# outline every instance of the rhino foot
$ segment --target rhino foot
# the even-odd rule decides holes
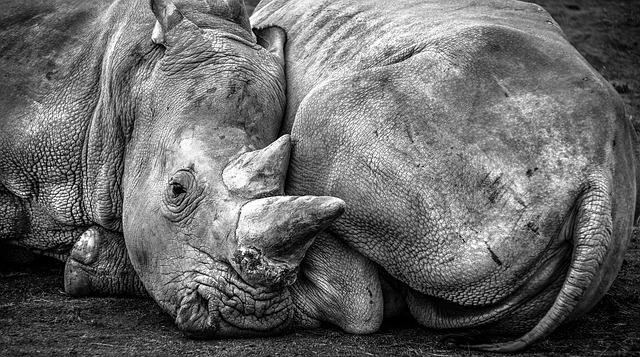
[[[94,226],[85,231],[73,247],[65,266],[64,279],[65,291],[72,296],[109,295],[131,295],[146,296],[146,292],[131,264],[128,257],[123,237],[119,234]]]

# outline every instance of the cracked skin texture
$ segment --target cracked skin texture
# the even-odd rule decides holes
[[[286,60],[288,99],[283,132],[290,132],[295,143],[287,184],[288,194],[330,195],[344,199],[349,209],[327,230],[390,274],[414,317],[426,326],[444,328],[482,327],[482,331],[503,334],[527,332],[533,328],[536,340],[551,332],[560,322],[586,312],[603,296],[618,272],[631,231],[636,205],[638,171],[632,148],[638,145],[621,100],[610,85],[570,46],[555,21],[538,5],[518,2],[430,1],[296,1],[274,0],[260,2],[251,20],[254,26],[277,24],[287,31]],[[506,349],[519,349],[533,340],[526,338]]]
[[[202,226],[185,231],[184,226],[172,229],[176,239],[159,243],[152,239],[160,235],[155,233],[168,231],[154,222],[138,228],[144,238],[136,240],[138,248],[133,256],[138,264],[143,266],[155,261],[163,262],[158,270],[142,270],[148,278],[157,282],[156,286],[151,286],[152,294],[168,312],[175,316],[178,326],[201,336],[221,332],[236,336],[240,334],[275,333],[292,316],[300,327],[316,327],[320,321],[330,321],[351,332],[368,332],[379,326],[381,310],[375,306],[380,298],[380,285],[368,258],[375,261],[388,271],[393,271],[393,265],[403,266],[400,262],[413,268],[407,270],[404,280],[396,278],[400,273],[392,274],[397,280],[394,283],[401,286],[398,292],[403,293],[414,314],[425,325],[467,326],[492,324],[499,333],[514,328],[529,329],[553,301],[564,277],[560,272],[567,270],[567,244],[562,241],[572,230],[562,231],[562,227],[573,227],[575,222],[578,232],[592,231],[599,234],[584,234],[589,236],[604,236],[604,239],[592,239],[594,244],[607,243],[606,257],[593,257],[594,261],[603,260],[602,269],[586,272],[585,280],[593,281],[593,286],[585,293],[571,299],[583,299],[579,311],[588,309],[604,292],[619,267],[619,253],[625,248],[625,224],[631,220],[630,214],[624,212],[633,212],[633,163],[628,151],[633,138],[625,137],[628,123],[625,124],[622,112],[613,114],[611,109],[620,111],[620,106],[615,96],[599,77],[560,39],[558,29],[546,30],[553,22],[542,12],[537,19],[545,19],[545,25],[542,22],[522,22],[520,17],[517,22],[508,24],[513,9],[497,1],[487,7],[492,11],[476,12],[479,17],[467,24],[473,25],[465,32],[454,34],[457,28],[424,30],[425,38],[434,40],[426,43],[429,46],[406,46],[416,36],[400,36],[399,43],[377,36],[386,43],[398,45],[382,48],[356,37],[353,46],[345,46],[339,51],[318,46],[346,33],[337,30],[351,31],[351,35],[364,36],[375,31],[360,31],[360,26],[367,22],[357,21],[357,27],[344,26],[352,18],[364,20],[353,14],[334,17],[340,10],[330,12],[331,19],[315,14],[313,18],[321,23],[315,27],[327,26],[326,31],[315,31],[318,36],[324,36],[322,40],[306,41],[306,44],[317,46],[315,51],[295,51],[295,45],[289,45],[289,56],[303,54],[309,61],[297,61],[295,66],[289,66],[289,79],[294,90],[289,90],[291,97],[285,131],[289,131],[297,117],[293,131],[298,139],[289,188],[290,192],[330,191],[347,181],[343,179],[345,163],[351,163],[349,157],[336,160],[341,154],[366,153],[354,159],[360,169],[349,174],[350,183],[339,193],[355,205],[350,216],[334,226],[330,234],[319,237],[317,243],[307,254],[300,282],[290,288],[291,295],[273,294],[268,290],[243,285],[235,272],[228,265],[216,263],[221,257],[212,254],[212,244],[222,236],[203,234]],[[84,229],[60,222],[64,217],[83,217],[69,213],[68,207],[76,207],[70,202],[85,202],[72,193],[77,186],[73,184],[70,190],[47,189],[49,196],[63,192],[63,200],[42,200],[35,194],[39,185],[47,186],[48,180],[41,181],[27,177],[39,174],[57,179],[50,182],[60,184],[69,182],[62,179],[59,173],[32,169],[33,167],[50,168],[42,163],[51,160],[66,164],[74,160],[63,160],[66,144],[76,143],[68,138],[52,146],[46,145],[64,135],[54,135],[55,130],[31,131],[26,133],[18,131],[3,134],[3,144],[34,133],[43,135],[44,141],[23,141],[31,144],[24,146],[29,150],[18,150],[2,156],[6,166],[1,172],[26,174],[15,181],[2,181],[2,240],[14,240],[30,236],[34,242],[41,242],[43,249],[66,250],[56,243],[64,242],[68,248]],[[532,81],[540,84],[540,91],[547,95],[539,108],[534,108],[536,114],[546,109],[551,115],[540,129],[555,128],[559,143],[550,146],[553,149],[573,148],[570,140],[585,139],[584,146],[592,149],[581,158],[589,163],[581,165],[578,161],[563,175],[554,164],[543,160],[544,165],[533,166],[539,148],[531,144],[536,141],[508,142],[520,138],[516,134],[530,134],[528,138],[542,139],[542,148],[547,148],[549,137],[535,135],[536,126],[531,133],[519,127],[533,117],[519,111],[529,108],[529,101],[522,98],[521,102],[509,103],[505,98],[519,98],[518,89],[524,92],[531,87],[517,87],[523,83],[532,87]],[[95,158],[96,172],[115,167],[106,163],[114,152],[100,150],[120,140],[130,140],[132,136],[138,140],[155,136],[166,139],[159,146],[147,146],[147,149],[136,152],[140,161],[130,166],[138,185],[152,175],[139,174],[135,169],[163,145],[170,145],[173,140],[183,143],[183,123],[169,126],[156,123],[149,132],[124,130],[120,133],[108,125],[101,128],[100,124],[109,124],[109,121],[91,121],[99,130],[88,130],[90,135],[95,135],[95,146],[90,139],[85,141],[90,149],[86,157]],[[144,59],[157,62],[153,52],[127,58],[136,64],[129,66],[108,55],[97,59],[92,55],[104,51],[106,43],[97,39],[113,39],[110,32],[114,27],[104,26],[106,32],[97,31],[106,37],[85,37],[86,48],[94,51],[75,51],[88,73],[103,73],[102,70],[115,67],[121,70],[140,69],[138,74],[145,74]],[[2,106],[11,110],[23,110],[30,107],[20,100],[29,101],[28,94],[37,96],[42,93],[67,93],[72,86],[58,83],[58,92],[48,92],[45,87],[34,91],[28,82],[33,79],[24,73],[36,73],[55,80],[56,71],[42,72],[41,68],[29,72],[18,65],[7,66],[11,71],[3,73],[14,81],[15,86],[3,87],[3,92],[11,94],[1,98],[16,105]],[[588,106],[579,108],[585,116],[582,122],[574,117],[572,113],[579,112],[572,101],[583,96],[567,96],[566,101],[575,106],[561,106],[567,103],[547,103],[551,99],[565,98],[568,89],[577,90],[557,74],[563,74],[561,66],[569,64],[569,69],[578,64],[591,75],[591,81],[584,91],[592,90],[590,99],[601,98],[602,107]],[[113,71],[113,82],[107,80],[106,87],[110,95],[85,100],[100,110],[135,110],[126,104],[137,103],[135,100],[118,102],[114,98],[124,98],[115,94],[141,88],[121,79],[133,77],[130,73]],[[108,213],[119,205],[112,205],[108,195],[120,192],[101,180],[98,174],[87,171],[87,177],[98,175],[92,185],[103,188],[86,191],[99,196],[85,215],[90,217],[97,217],[107,227],[118,226],[119,218]],[[536,72],[535,66],[542,55],[527,65],[534,67],[509,68],[509,64],[522,62],[522,51],[540,47],[567,51],[569,59],[547,63],[539,68],[554,67],[544,82],[535,81],[544,72]],[[408,102],[391,106],[389,98],[372,97],[365,105],[379,110],[364,118],[359,109],[362,97],[354,94],[365,92],[368,95],[378,89],[385,70],[394,70],[415,59],[432,56],[431,60],[414,67],[407,67],[420,75],[407,76],[407,71],[387,72],[383,95],[392,95]],[[504,232],[513,223],[510,211],[528,203],[532,211],[542,214],[539,219],[543,226],[528,225],[511,239]],[[63,119],[75,120],[75,116],[57,117],[61,122],[49,121],[46,116],[39,121],[27,116],[2,118],[2,128],[8,128],[15,118],[30,119],[34,129],[45,124],[55,128],[73,126]],[[487,242],[468,232],[457,232],[465,241],[455,247],[458,255],[449,260],[443,253],[459,236],[450,232],[457,226],[474,228],[492,239]],[[140,21],[132,21],[136,26],[125,28],[137,35],[126,37],[135,44],[136,40],[146,44],[154,20],[149,16]],[[401,126],[406,123],[401,116],[388,113],[433,113],[429,119],[438,125]],[[409,250],[402,250],[402,246],[386,246],[407,240],[409,243],[417,234],[433,235],[435,248],[419,240]],[[491,127],[491,121],[514,120],[513,131],[486,132]],[[140,204],[131,207],[131,212],[138,214],[159,193],[153,190],[143,193]],[[20,9],[25,13],[5,22],[9,25],[21,24],[38,12],[29,6]],[[444,61],[442,73],[429,71],[438,67],[443,50],[445,54],[468,54],[459,58],[459,63]],[[314,158],[314,153],[324,153],[332,165],[318,165],[317,161],[307,169],[299,163]],[[182,70],[194,70],[193,62],[171,63],[162,67],[173,74]],[[432,85],[443,93],[452,95],[448,100],[432,94],[421,96],[414,86],[416,82],[423,91]],[[165,167],[179,162],[182,148],[158,159]],[[340,132],[334,129],[341,123],[360,123],[365,130],[354,130],[350,135],[343,135],[351,132]],[[328,134],[342,134],[339,150],[326,151],[323,140],[336,140]],[[319,62],[320,66],[313,67],[314,56],[331,56],[339,53],[344,58],[340,62],[327,59]],[[476,115],[480,109],[499,109],[514,116]],[[29,213],[32,217],[29,234],[17,229]],[[607,219],[607,192],[613,192],[612,218]],[[14,43],[25,33],[13,29],[10,35],[2,38]],[[380,135],[379,128],[387,136],[378,142],[378,147],[372,145],[368,135]],[[441,270],[440,265],[447,265],[459,270],[460,276],[452,276]],[[170,84],[172,99],[177,100],[184,87]],[[415,9],[411,3],[395,7],[405,12],[407,19]],[[519,176],[524,171],[526,178],[536,177],[540,173],[545,180],[539,178],[538,187]],[[433,12],[431,25],[447,19],[446,14]],[[14,163],[25,157],[15,154],[34,154],[37,159],[28,166],[29,161]],[[378,203],[377,210],[372,210],[357,203],[363,203],[363,198]],[[433,149],[453,144],[457,151],[433,153]],[[551,81],[559,81],[568,87],[548,92]],[[316,169],[318,173],[328,173],[325,183],[312,180]],[[527,239],[538,235],[548,249],[542,249],[538,244]],[[462,13],[474,17],[473,6],[461,6]],[[362,51],[358,61],[346,61],[355,50]],[[613,240],[609,243],[606,229],[613,220]],[[438,289],[427,293],[418,289],[426,290],[432,285],[424,278],[431,278]],[[573,152],[564,153],[565,162],[555,163],[558,167],[571,161]],[[424,261],[432,269],[416,269],[415,261]],[[472,123],[472,120],[488,120],[465,126],[468,130],[462,131],[455,125]],[[231,141],[236,134],[233,120],[227,133]],[[296,31],[286,27],[292,38],[290,44],[297,44]],[[510,84],[499,81],[517,73],[516,81]],[[475,283],[482,293],[473,295],[475,291],[464,284]],[[89,3],[88,7],[96,10],[87,14],[103,13],[97,10],[102,5]],[[367,257],[344,248],[345,241]],[[530,277],[518,279],[518,273],[535,271]],[[95,86],[96,76],[87,75],[82,77]],[[460,12],[451,15],[463,23],[467,20]],[[574,250],[588,253],[594,250],[579,245]],[[449,111],[439,113],[436,105],[448,105]],[[56,107],[63,105],[55,101],[46,109],[56,112]],[[378,236],[368,236],[374,227],[382,229]],[[227,146],[221,156],[229,156],[235,151]],[[344,99],[341,103],[333,95],[327,100],[322,95],[337,94]],[[308,187],[296,181],[296,174],[310,184]],[[430,132],[437,128],[448,128],[440,132],[440,138]],[[450,196],[444,197],[432,196],[443,189]],[[521,283],[517,287],[507,287],[509,279]],[[399,181],[405,188],[397,192],[392,189]],[[509,150],[521,145],[530,152],[519,153],[520,150]],[[137,221],[135,215],[128,215],[132,228]],[[562,212],[563,207],[574,207],[575,213]],[[490,106],[498,104],[513,104],[506,109]],[[544,199],[547,205],[523,200]],[[385,207],[392,207],[391,216],[383,215]],[[585,129],[577,134],[574,130],[581,122]],[[69,16],[81,22],[92,17]],[[66,59],[61,60],[66,66],[79,63]],[[482,26],[502,21],[503,27]],[[553,215],[562,215],[565,218],[577,217],[574,222],[566,218],[567,224],[562,224],[566,220]],[[67,16],[53,16],[47,19],[54,22]],[[307,104],[299,105],[304,96],[308,104],[307,114],[304,110]],[[343,82],[355,90],[351,93],[343,87]],[[428,185],[416,185],[428,176]],[[407,85],[407,80],[402,84],[402,76],[415,81]],[[368,155],[368,151],[355,149],[369,147],[374,155]],[[494,290],[505,298],[499,299],[492,295]],[[402,26],[416,26],[410,21],[404,21]],[[420,98],[412,108],[410,98]],[[549,37],[556,39],[555,46],[547,42]],[[316,122],[315,111],[325,122]],[[127,115],[120,116],[126,129]],[[483,146],[473,140],[487,139]],[[519,183],[529,190],[517,191]],[[53,36],[60,32],[44,31],[45,34]],[[566,125],[561,119],[576,119]],[[533,31],[511,31],[517,27]],[[80,109],[63,113],[85,113]],[[377,117],[378,121],[356,121]],[[286,310],[292,303],[298,308],[294,310]],[[464,261],[465,253],[475,260]],[[472,135],[474,128],[484,135]],[[521,247],[529,243],[534,251]],[[354,107],[351,113],[343,110],[346,107]],[[371,52],[363,51],[363,46],[371,47]],[[477,67],[466,68],[465,65],[476,63]],[[447,279],[458,279],[459,283],[447,282]],[[203,137],[216,137],[211,131]],[[58,239],[38,239],[38,237],[57,237]],[[562,178],[573,178],[563,185]],[[404,217],[394,214],[399,211],[406,213]],[[485,72],[495,75],[493,82]],[[544,259],[529,256],[534,252]],[[538,261],[540,266],[532,266],[531,261]],[[445,46],[441,49],[436,46],[441,41]],[[514,157],[503,157],[505,153],[512,153]],[[531,34],[546,33],[542,38]],[[86,104],[82,99],[72,104]],[[492,149],[492,144],[506,150]],[[544,194],[557,194],[558,196],[544,197]],[[300,76],[300,70],[311,77]],[[336,104],[347,104],[338,110]],[[207,153],[217,152],[203,144],[209,150]],[[64,171],[74,178],[73,171]],[[311,20],[300,16],[301,22]],[[74,85],[82,84],[81,81],[72,81]],[[139,25],[145,31],[135,31]],[[49,43],[43,40],[41,49]],[[383,173],[379,178],[371,173]],[[238,301],[236,297],[243,296],[246,299]],[[274,138],[265,139],[260,146]],[[68,9],[64,5],[54,9]],[[561,114],[554,112],[561,106]],[[350,120],[342,122],[342,115]],[[184,142],[187,147],[195,142]],[[436,54],[428,52],[435,47]],[[194,200],[204,204],[210,201]],[[426,216],[417,216],[415,213],[424,213]],[[453,175],[457,179],[447,182]],[[424,197],[435,201],[425,202]],[[392,36],[402,31],[388,33]],[[537,53],[527,53],[527,58]],[[21,163],[24,170],[17,170]],[[324,103],[321,108],[312,107]],[[523,167],[512,166],[516,162]],[[615,137],[616,146],[610,138]],[[160,180],[164,185],[166,176]],[[33,83],[48,83],[35,80]],[[202,240],[205,235],[211,240]],[[15,51],[26,51],[23,47]],[[319,128],[315,124],[327,125]],[[305,132],[310,136],[305,140]],[[344,241],[336,241],[336,236]],[[463,217],[470,212],[468,219]],[[481,210],[487,208],[485,215]],[[40,235],[34,234],[39,229]]]
[[[222,171],[229,160],[241,152],[263,147],[277,139],[284,98],[282,63],[256,41],[241,3],[177,1],[178,12],[166,10],[167,2],[155,1],[155,14],[146,0],[134,1],[100,1],[8,2],[0,19],[0,75],[0,203],[0,243],[19,245],[66,260],[70,254],[74,264],[92,263],[91,267],[66,266],[92,272],[95,267],[96,293],[129,293],[126,281],[116,279],[121,270],[135,268],[147,292],[174,318],[181,329],[202,336],[232,336],[277,332],[294,324],[295,310],[288,290],[249,286],[234,271],[227,260],[240,207],[249,200],[232,196],[222,181]],[[166,20],[161,45],[151,41],[156,18]],[[102,252],[92,251],[96,235],[103,237]],[[70,252],[73,245],[87,231],[86,242]],[[264,28],[261,37],[277,33]],[[126,238],[129,254],[123,249]]]
[[[0,168],[3,188],[24,200],[17,203],[14,196],[2,195],[3,201],[15,201],[10,205],[23,212],[15,216],[31,215],[29,232],[19,238],[23,244],[46,250],[56,249],[62,252],[69,249],[81,231],[95,220],[115,230],[118,224],[108,218],[120,215],[111,203],[119,198],[100,191],[100,187],[116,187],[115,175],[99,175],[100,162],[113,163],[121,153],[113,152],[113,157],[104,157],[98,145],[118,138],[94,131],[96,146],[84,151],[90,123],[85,117],[97,103],[101,57],[97,46],[106,46],[107,37],[97,35],[92,40],[96,42],[92,52],[77,54],[85,40],[86,31],[82,31],[99,12],[103,11],[104,4],[88,3],[70,10],[62,8],[59,3],[41,4],[34,2],[27,4],[10,3],[2,19],[2,54],[0,60],[3,79],[0,89],[3,114],[0,118]],[[86,56],[87,64],[72,60],[77,56]],[[39,27],[35,26],[39,17],[44,19]],[[113,170],[122,170],[118,165],[110,165]],[[80,156],[85,151],[90,153],[84,157]],[[66,81],[58,80],[67,77]]]
[[[0,243],[18,245],[66,260],[65,289],[72,294],[126,294],[144,289],[172,317],[181,329],[199,338],[272,334],[298,327],[314,327],[327,320],[352,332],[371,332],[381,323],[381,294],[371,262],[331,237],[317,238],[322,245],[309,251],[307,262],[322,256],[318,270],[310,269],[295,287],[266,287],[247,284],[246,271],[230,264],[239,242],[234,233],[242,216],[239,211],[251,200],[255,212],[277,215],[280,228],[253,224],[243,231],[270,261],[299,264],[305,251],[291,252],[277,244],[277,235],[291,233],[290,241],[306,250],[323,227],[343,212],[343,201],[329,197],[262,197],[284,193],[284,178],[290,150],[289,136],[276,140],[285,103],[281,52],[273,46],[285,41],[279,28],[260,28],[254,36],[240,2],[164,1],[142,1],[4,3],[0,59],[2,63],[0,137]],[[267,181],[239,188],[222,181],[231,161],[253,153],[260,148],[258,156],[272,152],[271,161],[287,161],[262,168],[264,161],[245,166],[259,169],[251,174],[231,166],[232,177],[259,177]],[[270,243],[260,247],[259,228],[272,235]],[[349,262],[348,271],[323,268]],[[331,249],[331,257],[321,252]],[[293,220],[285,219],[293,211]]]

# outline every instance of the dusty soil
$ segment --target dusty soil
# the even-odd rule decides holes
[[[423,329],[408,321],[384,326],[380,332],[366,336],[354,336],[329,328],[269,338],[203,341],[186,339],[173,326],[172,321],[149,299],[121,298],[99,298],[73,299],[63,292],[62,265],[42,259],[27,268],[7,265],[0,267],[0,355],[165,355],[188,354],[227,355],[393,355],[402,356],[425,355],[468,355],[474,353],[442,343],[443,334]],[[602,0],[566,1],[537,1],[550,11],[564,29],[568,38],[593,66],[609,80],[623,97],[633,121],[640,121],[640,1],[606,1]],[[532,347],[524,355],[611,355],[640,354],[640,234],[637,229],[620,274],[610,291],[591,313],[577,321],[562,327],[548,339]]]

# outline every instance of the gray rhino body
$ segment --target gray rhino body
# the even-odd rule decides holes
[[[379,2],[267,2],[257,9],[255,36],[238,2],[152,1],[152,12],[146,1],[84,2],[60,1],[50,5],[13,3],[2,19],[0,98],[0,240],[65,257],[73,245],[65,280],[71,293],[123,293],[145,289],[183,330],[206,337],[268,334],[330,322],[356,334],[375,331],[384,318],[406,309],[424,325],[441,328],[470,327],[501,333],[534,330],[516,343],[483,348],[518,349],[547,334],[561,322],[589,309],[605,292],[619,268],[633,220],[636,192],[636,168],[631,148],[635,143],[618,96],[566,41],[548,14],[533,5],[514,2],[396,2],[393,6]],[[333,198],[282,196],[289,146],[287,136],[275,141],[285,103],[281,32],[273,24],[287,30],[286,64],[288,92],[283,132],[293,134],[295,144],[287,184],[288,194],[330,193],[347,201],[349,211],[309,248],[314,235],[342,212],[342,202]],[[301,273],[293,283],[302,256]],[[136,283],[132,266],[143,284]]]
[[[122,18],[123,8],[110,9],[110,1],[82,2],[58,1],[48,3],[9,1],[0,19],[0,69],[3,79],[0,83],[0,197],[0,244],[15,244],[66,260],[72,247],[83,233],[93,226],[104,228],[104,233],[122,237],[122,177],[126,137],[131,135],[127,116],[123,115],[137,105],[132,89],[136,80],[136,62],[141,61],[151,48],[136,45],[131,35],[146,28],[143,20],[137,27],[120,26],[149,14],[131,12],[126,15],[134,19]],[[130,284],[135,284],[135,274],[125,265],[114,270],[124,269]],[[115,45],[126,41],[129,48],[115,50]],[[117,263],[111,259],[104,259],[104,264]],[[121,71],[114,70],[116,66],[122,67]]]
[[[281,28],[267,28],[253,33],[242,1],[178,1],[148,0],[82,1],[63,0],[50,2],[5,1],[0,19],[0,245],[16,245],[66,260],[65,289],[74,295],[148,293],[173,317],[182,329],[198,334],[237,335],[278,331],[290,326],[295,312],[287,286],[294,280],[298,265],[315,234],[344,211],[343,202],[335,198],[283,196],[284,178],[288,162],[290,143],[288,135],[276,140],[283,114],[284,82]]]
[[[422,325],[434,328],[474,328],[490,334],[525,334],[512,342],[475,347],[503,351],[517,350],[547,335],[561,323],[588,311],[605,293],[618,272],[632,230],[636,209],[638,170],[634,149],[638,144],[620,97],[567,41],[555,21],[538,5],[514,1],[348,1],[299,1],[275,0],[261,2],[251,18],[253,26],[279,25],[287,32],[286,55],[287,105],[283,133],[291,133],[294,142],[286,189],[289,194],[331,195],[343,199],[348,207],[345,214],[328,228],[326,235],[345,243],[378,266],[381,275],[369,274],[374,280],[345,282],[377,292],[382,278],[386,314],[405,306]],[[307,255],[300,284],[325,285],[318,272],[329,267],[347,272],[354,268],[334,260],[332,251],[315,244]],[[333,322],[355,331],[375,330],[380,319],[358,320],[350,318]],[[384,314],[380,310],[367,312],[370,317]]]

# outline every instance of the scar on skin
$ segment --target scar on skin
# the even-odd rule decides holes
[[[491,249],[487,242],[485,242],[485,246],[486,245],[489,252],[493,261],[500,266],[504,265],[503,264],[499,258]]]

